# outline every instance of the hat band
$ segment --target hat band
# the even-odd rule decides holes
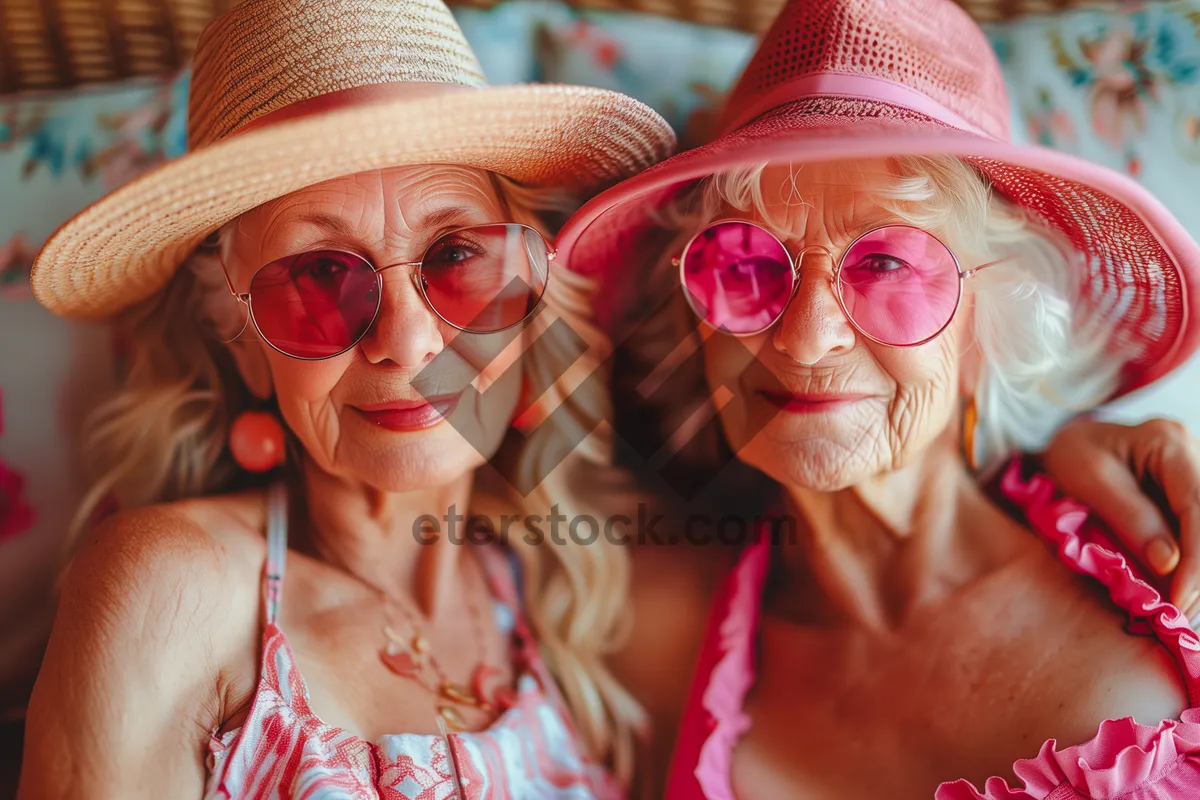
[[[289,121],[359,106],[404,100],[414,100],[462,90],[472,90],[476,87],[456,83],[438,82],[397,81],[389,83],[373,84],[339,90],[295,102],[254,119],[224,137],[234,136]]]
[[[867,76],[828,72],[804,76],[784,82],[768,92],[745,110],[729,119],[721,128],[719,135],[723,136],[743,126],[752,120],[773,109],[813,96],[836,96],[886,103],[908,109],[955,128],[990,138],[994,138],[933,98],[909,86],[885,79]]]

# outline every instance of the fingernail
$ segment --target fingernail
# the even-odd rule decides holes
[[[1150,542],[1145,551],[1148,564],[1160,575],[1168,573],[1175,567],[1177,559],[1177,551],[1172,540],[1160,536]]]

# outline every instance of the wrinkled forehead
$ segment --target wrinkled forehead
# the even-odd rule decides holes
[[[905,178],[893,163],[883,160],[805,164],[790,162],[768,164],[757,176],[755,186],[729,187],[725,194],[753,199],[739,216],[749,216],[784,231],[802,232],[813,225],[838,230],[859,228],[865,225],[881,224],[892,219],[893,214],[880,205],[880,199],[896,196],[901,191]]]
[[[806,163],[800,162],[772,162],[763,169],[760,182],[763,187],[790,185],[802,190],[836,195],[871,188],[895,186],[903,177],[898,167],[893,161],[882,159],[866,159],[862,160]]]
[[[337,178],[307,187],[270,201],[243,214],[239,221],[243,229],[288,219],[298,215],[318,215],[340,217],[350,220],[355,213],[396,209],[406,215],[434,206],[443,207],[452,204],[492,210],[501,204],[497,183],[491,173],[484,170],[458,166],[428,165],[390,168],[363,172]]]
[[[307,187],[264,204],[242,215],[231,224],[232,248],[250,260],[313,242],[340,242],[373,246],[386,242],[396,243],[435,232],[475,224],[504,221],[508,215],[494,175],[484,170],[454,166],[434,165],[383,169],[349,175]]]

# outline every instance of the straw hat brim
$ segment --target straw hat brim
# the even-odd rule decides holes
[[[486,169],[532,186],[556,186],[587,196],[670,155],[676,144],[669,123],[647,106],[615,91],[543,84],[467,89],[345,108],[248,130],[168,162],[107,195],[64,224],[45,244],[32,267],[31,284],[36,299],[52,312],[71,319],[92,320],[107,318],[159,292],[202,239],[244,212],[310,185],[368,170],[411,165],[459,165]]]
[[[709,144],[679,154],[601,194],[582,207],[561,230],[558,242],[560,258],[572,270],[606,277],[599,313],[603,321],[613,319],[617,293],[632,282],[623,265],[648,266],[645,259],[660,251],[666,240],[650,214],[700,179],[744,165],[783,161],[810,163],[916,155],[949,155],[963,158],[989,176],[999,193],[1052,225],[1086,256],[1078,300],[1110,313],[1115,329],[1113,344],[1126,364],[1117,397],[1157,380],[1187,360],[1200,345],[1200,247],[1170,212],[1138,183],[1115,171],[1047,148],[1018,145],[950,127],[915,114],[896,119],[862,101],[853,101],[860,116],[820,111],[826,100],[819,98],[760,119]]]

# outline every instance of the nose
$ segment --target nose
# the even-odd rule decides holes
[[[443,348],[445,344],[439,324],[440,320],[426,302],[417,285],[419,278],[415,266],[400,265],[381,270],[381,299],[379,311],[374,324],[360,345],[369,362],[379,364],[390,363],[403,368],[416,369],[431,361]]]
[[[790,359],[805,365],[815,365],[828,355],[853,349],[855,341],[855,333],[838,302],[833,282],[833,256],[826,248],[818,246],[805,247],[796,257],[799,279],[797,288],[773,334],[773,344],[777,350]]]

